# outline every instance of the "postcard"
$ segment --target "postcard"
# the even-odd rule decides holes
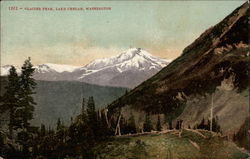
[[[250,136],[249,125],[250,121],[249,106],[249,58],[250,54],[249,33],[249,2],[240,0],[236,1],[221,0],[217,1],[175,1],[169,0],[149,1],[114,1],[13,1],[3,0],[1,4],[0,105],[0,159],[250,159]]]

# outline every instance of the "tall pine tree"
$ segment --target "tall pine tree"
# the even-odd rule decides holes
[[[82,101],[82,105],[81,114],[81,118],[82,122],[86,122],[87,121],[87,117],[85,109],[85,98],[83,98]]]
[[[46,128],[44,124],[41,124],[40,131],[40,136],[43,137],[46,135]]]
[[[13,129],[15,129],[15,130],[20,127],[20,121],[17,116],[16,113],[18,109],[18,100],[19,102],[18,94],[20,87],[19,79],[18,75],[14,66],[11,66],[8,77],[8,83],[6,87],[5,88],[6,90],[3,96],[3,100],[2,111],[9,111],[9,134],[10,138],[13,138]]]
[[[91,98],[90,96],[87,104],[87,112],[88,120],[89,122],[93,122],[93,121],[97,120],[97,118],[95,108],[95,104],[94,99],[91,95]]]
[[[32,95],[35,94],[34,90],[36,85],[35,81],[32,77],[35,70],[36,69],[32,68],[33,66],[31,63],[31,61],[30,56],[24,63],[22,67],[20,79],[21,88],[20,86],[19,96],[20,100],[19,104],[22,108],[21,116],[22,120],[22,129],[25,131],[27,131],[30,125],[29,121],[32,119],[33,119],[34,105],[36,105]]]
[[[56,130],[59,131],[61,131],[59,130],[63,127],[62,124],[61,119],[59,118],[58,117]]]
[[[90,96],[87,104],[87,116],[88,124],[91,128],[94,134],[96,135],[98,132],[99,127],[98,126],[97,114],[95,110],[95,104],[94,99],[91,95],[91,98]]]
[[[18,132],[17,140],[22,146],[22,154],[23,158],[30,158],[31,153],[30,155],[29,149],[32,139],[32,135],[30,123],[30,120],[33,119],[34,105],[36,105],[32,95],[35,93],[34,90],[36,85],[35,81],[32,77],[33,74],[35,70],[32,66],[30,56],[24,63],[22,67],[20,79],[20,90],[18,93],[19,102],[18,103],[19,108],[16,113],[20,120],[21,127],[21,131]]]

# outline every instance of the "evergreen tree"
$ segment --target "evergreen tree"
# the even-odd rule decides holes
[[[33,65],[32,66],[31,61],[30,56],[24,63],[22,67],[20,79],[20,83],[21,87],[20,86],[19,96],[20,100],[19,104],[21,108],[19,114],[21,115],[22,121],[22,127],[23,131],[27,131],[30,125],[29,121],[32,119],[33,119],[34,105],[36,105],[36,104],[32,95],[35,94],[34,90],[36,85],[35,81],[32,77],[35,69],[33,67],[32,69]]]
[[[41,124],[40,131],[40,136],[43,137],[46,135],[46,129],[44,124]]]
[[[210,123],[211,125],[211,120],[207,120],[207,123],[205,123],[205,119],[203,118],[201,122],[201,123],[196,126],[197,129],[201,129],[210,130],[210,125],[211,127]],[[215,132],[221,132],[220,127],[218,123],[218,119],[217,115],[215,119],[214,117],[212,120],[212,131]]]
[[[33,94],[35,94],[34,90],[36,85],[35,81],[32,77],[35,69],[32,66],[30,56],[24,63],[22,67],[20,79],[20,90],[18,93],[19,102],[18,103],[19,108],[16,113],[18,117],[21,121],[20,123],[21,125],[21,130],[18,134],[17,139],[18,137],[18,141],[22,146],[22,152],[23,158],[28,158],[32,157],[29,155],[31,155],[29,151],[30,143],[32,140],[32,133],[30,130],[30,120],[33,119],[34,105],[36,105],[35,100],[34,102]]]
[[[160,118],[159,114],[158,116],[157,125],[156,127],[157,131],[161,131],[162,129]]]
[[[68,148],[74,156],[75,154],[82,155],[84,159],[89,157],[85,156],[89,153],[90,149],[90,148],[93,144],[95,140],[94,135],[92,130],[88,125],[88,124],[82,122],[79,122],[71,124],[68,130],[68,138],[69,136],[68,144]],[[79,149],[80,148],[82,149]]]
[[[153,130],[153,128],[149,113],[147,113],[145,117],[145,121],[143,126],[144,132],[151,132],[149,131]]]
[[[59,131],[62,127],[62,123],[60,119],[61,118],[58,118],[57,123],[57,125],[56,130]]]
[[[177,120],[176,123],[175,129],[178,130],[180,129],[179,124],[179,120]]]
[[[207,125],[205,125],[205,119],[203,118],[201,122],[197,127],[199,129],[206,129]]]
[[[167,121],[168,125],[168,129],[171,130],[173,129],[173,124],[172,119],[173,121],[173,116],[168,114],[164,114],[164,119],[166,123]]]
[[[95,106],[94,99],[91,95],[91,98],[90,96],[87,104],[87,114],[89,122],[95,121],[97,118],[95,110]]]
[[[206,130],[210,130],[211,122],[210,118],[209,120],[208,118],[207,123],[204,128]]]
[[[234,133],[233,136],[233,140],[234,142],[238,140],[237,137],[236,133]]]
[[[176,125],[176,130],[178,130],[182,129],[182,126],[183,120],[177,120]]]
[[[98,127],[97,114],[95,110],[95,104],[94,99],[91,95],[91,98],[90,96],[87,104],[87,116],[88,124],[91,128],[94,134],[97,136],[98,131]]]
[[[81,117],[82,121],[82,122],[86,122],[87,118],[87,117],[85,109],[85,98],[83,98],[82,101],[82,106],[81,115],[82,119]]]
[[[112,134],[113,134],[111,130],[110,130],[106,121],[105,115],[103,111],[100,111],[99,115],[100,113],[100,115],[98,119],[98,135],[100,139],[103,139],[108,136]]]
[[[213,120],[212,127],[212,131],[217,132],[221,132],[220,127],[220,125],[218,123],[218,118],[216,115],[216,117],[211,120]]]
[[[128,90],[126,88],[125,95],[129,94],[128,93]]]
[[[63,122],[61,122],[60,118],[58,118],[56,132],[56,137],[57,139],[61,144],[64,143],[65,139],[65,128],[63,124]]]
[[[13,136],[13,129],[17,130],[16,129],[21,127],[20,123],[20,119],[18,117],[16,113],[19,107],[18,102],[19,101],[18,94],[20,87],[19,78],[17,74],[16,70],[14,66],[11,66],[8,77],[8,83],[6,87],[5,86],[6,91],[3,96],[4,101],[3,99],[2,111],[9,111],[9,134],[11,139]]]
[[[72,118],[74,117],[70,117],[70,123],[72,124],[74,119]]]

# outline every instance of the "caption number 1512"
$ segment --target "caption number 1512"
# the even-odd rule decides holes
[[[10,9],[8,10],[18,10],[18,7],[14,6],[12,6],[8,8]]]

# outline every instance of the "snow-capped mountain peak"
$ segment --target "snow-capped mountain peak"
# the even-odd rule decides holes
[[[3,65],[5,66],[1,66],[1,70],[0,74],[1,76],[5,76],[9,74],[9,71],[12,65]],[[14,67],[16,68],[16,72],[19,74],[21,71],[21,69],[19,67],[15,66]]]
[[[67,65],[57,64],[48,63],[46,64],[41,64],[33,67],[36,69],[36,72],[41,73],[52,72],[56,72],[60,73],[65,72],[72,72],[78,68],[80,67]]]
[[[150,64],[155,65],[159,65],[162,67],[166,66],[169,62],[169,61],[156,57],[152,56],[151,54],[144,50],[140,48],[132,48],[128,50],[124,52],[123,52],[119,55],[109,58],[98,59],[85,66],[85,68],[92,70],[96,70],[101,69],[108,67],[116,66],[120,65],[120,69],[124,68],[126,65],[126,68],[135,67],[140,68]]]
[[[40,64],[32,67],[35,68],[35,72],[38,73],[45,73],[52,72],[57,73],[68,72],[72,72],[78,68],[80,67],[67,65],[57,64],[47,63],[45,64]],[[9,70],[11,67],[11,65],[3,65],[5,66],[1,66],[1,76],[5,76],[9,74]],[[17,73],[21,73],[21,68],[17,66],[15,66]]]
[[[146,51],[140,48],[132,48],[127,50],[116,56],[109,58],[104,58],[95,60],[87,65],[79,69],[79,73],[78,80],[96,84],[118,86],[132,87],[136,85],[149,77],[150,77],[160,70],[168,64],[170,63],[170,60],[166,60],[152,55]],[[134,75],[134,81],[129,81],[133,79]]]

